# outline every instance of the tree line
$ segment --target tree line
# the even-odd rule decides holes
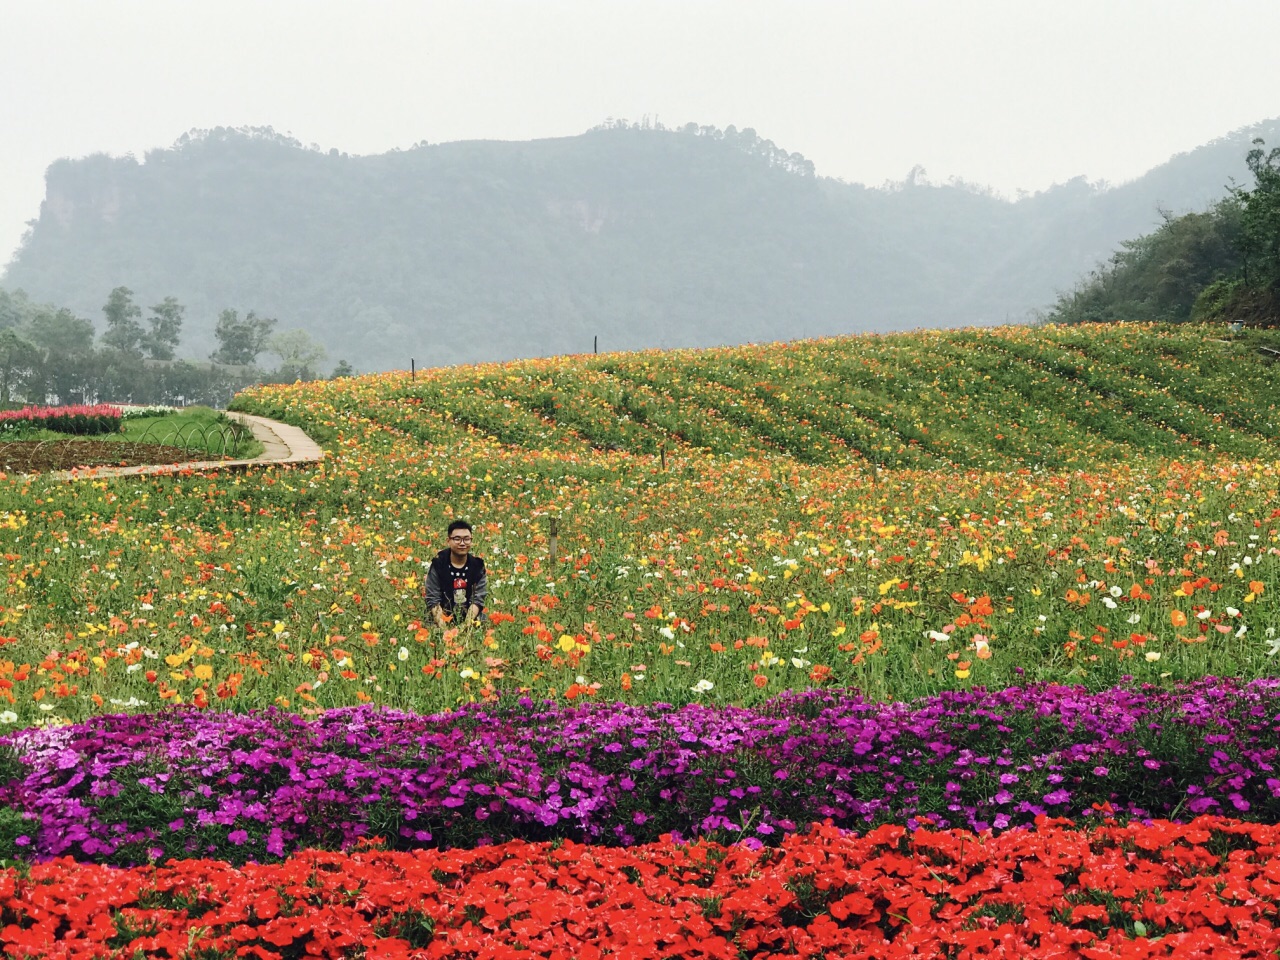
[[[689,122],[677,128],[676,132],[688,136],[702,137],[714,141],[720,141],[750,156],[762,159],[766,164],[800,176],[812,178],[816,176],[814,163],[797,152],[790,152],[775,145],[773,141],[760,137],[751,126],[739,131],[733,123],[723,129],[710,125],[705,125]],[[613,130],[659,131],[664,132],[670,130],[660,122],[646,115],[642,120],[633,122],[626,119],[610,117],[594,127],[592,131]]]
[[[304,330],[276,331],[277,319],[231,309],[221,311],[215,329],[217,347],[206,361],[177,358],[186,308],[171,295],[143,311],[130,288],[120,285],[111,291],[104,305],[105,328],[98,338],[93,322],[64,307],[34,302],[22,291],[0,290],[0,404],[29,403],[87,404],[113,402],[224,406],[237,390],[256,383],[318,379],[318,364],[326,358],[326,350]],[[258,364],[261,354],[275,354],[279,365],[267,370]],[[343,360],[333,370],[332,376],[348,376],[355,371]]]
[[[1280,147],[1267,150],[1263,139],[1255,139],[1245,161],[1254,181],[1251,186],[1231,185],[1226,196],[1206,211],[1176,217],[1166,213],[1158,230],[1121,244],[1120,249],[1069,292],[1061,295],[1045,320],[1064,323],[1105,322],[1129,320],[1218,321],[1248,325],[1280,325]]]

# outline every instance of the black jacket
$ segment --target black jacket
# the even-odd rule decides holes
[[[455,612],[457,590],[465,591],[464,613],[473,603],[483,611],[487,594],[487,577],[483,558],[474,555],[468,556],[466,564],[463,568],[454,568],[450,560],[450,551],[446,548],[438,553],[429,566],[424,590],[427,613],[438,605],[450,616]]]

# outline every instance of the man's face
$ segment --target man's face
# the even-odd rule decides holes
[[[456,556],[467,556],[471,548],[473,540],[472,532],[464,529],[458,529],[448,536],[448,546],[451,552]]]

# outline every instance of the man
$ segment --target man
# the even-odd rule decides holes
[[[487,580],[483,558],[470,554],[473,541],[472,526],[464,520],[455,520],[448,527],[448,545],[430,563],[425,584],[426,613],[443,629],[449,621],[457,621],[459,610],[463,611],[468,624],[484,617],[484,604],[487,593]]]

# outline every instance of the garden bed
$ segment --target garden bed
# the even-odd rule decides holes
[[[1280,820],[1279,680],[1237,681],[1208,678],[1169,689],[1131,684],[1092,694],[1081,688],[1045,686],[945,694],[909,703],[875,704],[849,691],[783,696],[756,710],[728,707],[598,704],[566,707],[522,701],[428,716],[366,707],[327,711],[311,721],[277,709],[242,714],[190,709],[96,717],[84,723],[19,731],[0,739],[0,858],[43,860],[60,856],[126,865],[171,857],[214,857],[235,862],[283,858],[307,847],[350,849],[373,835],[398,848],[464,848],[514,840],[567,840],[627,846],[671,836],[771,845],[817,821],[860,831],[884,824],[953,826],[998,831],[1032,824],[1041,816],[1187,819],[1209,812],[1269,823]]]
[[[183,448],[162,444],[79,439],[0,441],[0,472],[31,473],[72,469],[81,467],[128,466],[180,463],[192,459]]]
[[[563,843],[515,843],[453,851],[302,853],[280,864],[236,866],[211,860],[189,860],[123,870],[62,860],[0,875],[0,945],[8,955],[72,957],[338,958],[621,957],[711,958],[776,957],[1214,957],[1220,959],[1273,955],[1280,943],[1276,928],[1278,828],[1205,817],[1185,826],[1160,822],[1076,829],[1067,821],[1042,818],[1034,828],[998,836],[885,826],[859,837],[821,825],[770,850],[661,842],[627,850]]]

